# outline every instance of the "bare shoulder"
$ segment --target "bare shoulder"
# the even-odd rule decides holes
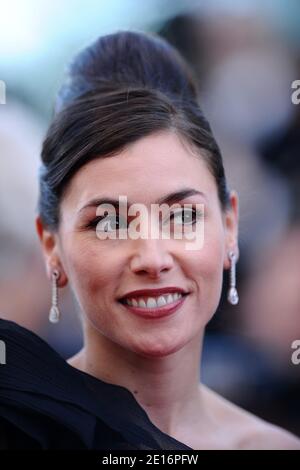
[[[231,402],[212,390],[205,386],[201,385],[205,392],[207,402],[223,428],[232,437],[228,447],[235,449],[262,450],[300,450],[300,440],[297,436],[286,430],[278,426],[268,422],[249,412]]]
[[[262,422],[264,423],[260,425],[249,439],[247,448],[259,449],[264,450],[300,450],[300,440],[298,437],[282,428],[266,422]]]

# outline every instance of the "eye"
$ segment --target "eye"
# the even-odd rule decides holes
[[[104,215],[95,217],[87,226],[87,228],[93,228],[97,230],[97,231],[106,232],[116,231],[117,230],[126,228],[127,230],[127,225],[125,220],[119,215],[118,214],[116,215],[113,214],[109,215]]]
[[[202,218],[203,214],[201,211],[194,209],[182,208],[173,212],[172,213],[170,219],[177,221],[177,224],[182,225],[193,225],[201,218]]]

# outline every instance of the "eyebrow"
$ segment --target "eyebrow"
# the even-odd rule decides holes
[[[160,198],[155,203],[160,204],[166,203],[167,204],[172,204],[180,201],[188,197],[195,195],[200,195],[206,197],[204,193],[195,189],[191,188],[184,188],[180,190],[166,195]],[[119,206],[119,200],[108,197],[102,196],[104,197],[92,199],[78,211],[80,212],[87,208],[96,207],[102,204],[111,204],[117,210]],[[128,206],[133,204],[129,201],[127,201]]]

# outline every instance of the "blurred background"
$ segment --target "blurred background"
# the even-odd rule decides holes
[[[13,320],[37,333],[47,341],[66,359],[81,347],[82,338],[78,307],[68,287],[59,290],[62,321],[54,326],[47,321],[51,294],[34,225],[37,196],[37,174],[42,140],[52,116],[54,98],[63,78],[65,69],[74,54],[101,35],[123,29],[157,32],[178,48],[195,70],[200,88],[200,103],[212,127],[222,151],[229,186],[237,190],[240,200],[240,257],[237,267],[237,283],[240,299],[238,306],[229,306],[225,300],[229,273],[224,274],[224,287],[219,309],[207,328],[202,361],[202,381],[239,405],[274,423],[300,435],[300,367],[291,362],[292,342],[300,337],[300,105],[291,104],[292,82],[300,77],[300,2],[296,0],[202,0],[149,0],[142,2],[135,0],[71,0],[12,0],[0,3],[0,78],[6,86],[5,104],[0,100],[0,317]]]

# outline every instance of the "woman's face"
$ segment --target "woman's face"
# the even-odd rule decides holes
[[[180,349],[197,335],[202,334],[204,327],[214,314],[220,299],[224,266],[228,268],[227,250],[237,248],[236,241],[237,219],[237,203],[235,194],[231,196],[232,209],[225,215],[220,208],[216,184],[203,159],[173,132],[161,132],[141,139],[114,157],[95,159],[80,169],[71,180],[60,206],[61,220],[59,231],[53,237],[53,246],[46,239],[53,236],[44,231],[44,248],[47,255],[48,269],[58,264],[63,273],[62,279],[68,280],[87,319],[96,329],[112,341],[127,349],[146,356],[163,356]],[[186,238],[176,239],[172,235],[172,227],[179,216],[171,224],[170,237],[166,239],[149,237],[134,239],[100,239],[96,233],[96,227],[87,226],[95,219],[97,206],[84,208],[92,199],[109,198],[118,200],[120,195],[126,196],[129,209],[131,203],[142,203],[147,208],[150,225],[154,219],[150,217],[151,205],[169,194],[188,188],[204,193],[191,195],[176,204],[204,204],[204,245],[196,250],[186,250]],[[158,288],[176,286],[189,292],[180,308],[171,315],[150,320],[134,314],[117,300],[132,290]],[[109,230],[115,229],[113,212],[109,211],[113,218]],[[128,222],[135,218],[129,217]]]

